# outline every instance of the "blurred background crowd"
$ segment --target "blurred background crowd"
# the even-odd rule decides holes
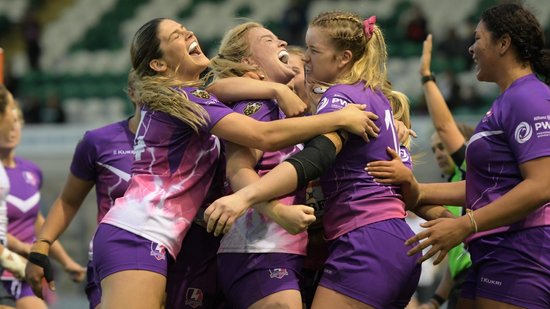
[[[500,2],[493,0],[269,0],[0,0],[0,46],[5,52],[4,81],[23,109],[26,125],[18,154],[27,157],[40,165],[43,169],[45,178],[42,199],[44,215],[58,193],[64,181],[74,146],[85,130],[122,119],[131,113],[132,107],[124,91],[130,66],[129,51],[130,40],[141,24],[155,17],[166,17],[176,19],[195,32],[203,49],[208,56],[213,56],[225,31],[245,18],[260,22],[290,44],[303,46],[306,24],[321,11],[332,10],[354,11],[365,17],[376,15],[389,47],[389,76],[396,90],[406,93],[411,100],[412,125],[419,135],[412,150],[417,159],[415,174],[422,181],[444,181],[429,153],[429,137],[433,131],[423,97],[418,70],[423,41],[428,33],[432,33],[434,38],[432,68],[437,78],[437,83],[456,119],[472,124],[480,119],[499,92],[495,85],[477,82],[468,49],[473,40],[473,32],[481,10]],[[85,263],[88,241],[95,227],[95,206],[91,196],[63,240],[67,248],[81,263]],[[82,288],[59,278],[59,308],[85,308],[86,304]],[[550,5],[547,0],[527,0],[527,4],[544,26],[547,37],[550,33]]]

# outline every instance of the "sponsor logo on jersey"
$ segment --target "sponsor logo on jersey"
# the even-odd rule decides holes
[[[37,176],[33,173],[28,171],[24,171],[22,174],[24,179],[26,183],[32,186],[37,186],[38,184],[38,180]]]
[[[210,97],[210,95],[207,91],[199,89],[195,89],[197,90],[193,90],[191,93],[193,96],[204,99],[209,99]]]
[[[197,288],[188,288],[186,294],[186,296],[185,305],[189,305],[193,308],[198,308],[196,307],[202,306],[204,296],[202,290]]]
[[[164,246],[163,245],[152,242],[151,241],[150,255],[154,257],[158,260],[165,260],[166,258],[166,250]]]
[[[113,155],[134,155],[134,150],[132,149],[115,149],[117,150],[113,150]]]
[[[243,111],[245,115],[250,116],[254,114],[259,111],[262,106],[262,103],[260,102],[249,102],[246,106]]]
[[[400,157],[403,163],[404,162],[408,162],[410,159],[410,157],[406,149],[400,148],[399,153]]]
[[[286,268],[276,268],[272,269],[269,269],[270,277],[271,278],[273,278],[282,279],[283,277],[288,275],[288,272]]]
[[[533,131],[531,126],[526,122],[522,122],[516,127],[515,132],[515,138],[518,143],[522,144],[529,140],[531,138]]]

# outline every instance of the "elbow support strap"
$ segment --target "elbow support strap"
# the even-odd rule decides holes
[[[328,168],[333,164],[336,158],[336,148],[331,140],[324,136],[318,136],[305,144],[305,148],[301,151],[292,156],[285,161],[293,165],[297,173],[298,182],[297,189],[305,187],[309,181],[316,179]]]

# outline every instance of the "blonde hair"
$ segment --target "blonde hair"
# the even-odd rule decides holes
[[[171,76],[164,76],[151,69],[149,64],[152,60],[160,58],[163,54],[160,48],[160,41],[158,37],[158,32],[159,24],[166,19],[158,18],[150,21],[143,25],[135,34],[132,42],[131,51],[132,69],[128,76],[129,85],[131,85],[133,91],[131,98],[136,101],[134,103],[143,105],[148,107],[152,110],[163,112],[171,115],[179,119],[190,127],[197,133],[201,127],[206,126],[208,115],[203,107],[192,101],[188,98],[185,92],[176,90],[177,88],[188,87],[196,87],[204,85],[202,81],[179,81],[173,72]]]
[[[412,128],[411,127],[410,112],[410,102],[408,98],[404,93],[397,91],[393,90],[388,98],[392,108],[393,112],[394,119],[403,122],[408,129]],[[411,140],[410,135],[404,143],[403,141],[403,145],[408,149],[410,149]]]
[[[246,22],[232,28],[225,34],[219,47],[218,54],[211,59],[209,77],[213,77],[216,79],[231,77],[239,77],[248,72],[259,72],[258,68],[246,63],[242,62],[243,58],[252,56],[248,34],[251,29],[256,28],[263,28],[263,25],[256,22]]]
[[[353,84],[359,81],[364,81],[367,87],[373,89],[382,89],[387,79],[387,67],[386,69],[387,55],[386,46],[382,32],[378,26],[374,25],[373,32],[370,38],[367,38],[364,30],[363,21],[357,14],[346,12],[336,12],[325,12],[320,14],[311,22],[310,26],[320,28],[338,51],[349,50],[352,52],[352,68],[346,72],[335,81],[336,83]]]
[[[364,81],[365,85],[373,90],[380,90],[390,102],[396,119],[401,120],[410,128],[409,101],[407,97],[402,92],[393,91],[392,86],[388,79],[387,68],[387,57],[388,59],[386,44],[381,30],[375,23],[371,36],[367,37],[364,29],[363,20],[356,14],[348,12],[342,12],[335,11],[321,13],[310,24],[311,27],[317,27],[323,31],[337,51],[350,50],[352,53],[352,65],[351,69],[341,75],[334,83],[349,84],[354,84],[360,81]],[[409,140],[406,144],[410,144]]]
[[[292,45],[290,45],[286,47],[286,48],[289,54],[291,54],[299,56],[303,58],[305,55],[305,51],[303,47]]]

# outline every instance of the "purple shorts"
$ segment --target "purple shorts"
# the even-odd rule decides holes
[[[95,275],[95,271],[93,267],[93,263],[89,260],[87,267],[87,280],[85,288],[85,292],[88,300],[90,309],[94,309],[100,304],[101,300],[101,293],[100,289],[95,280],[96,280]]]
[[[167,290],[166,308],[189,308],[193,309],[198,308],[221,308],[225,300],[217,279],[217,261],[216,257],[221,237],[216,237],[197,224],[192,224],[182,243],[182,247],[175,261],[171,260],[168,265]]]
[[[405,241],[414,234],[404,219],[390,219],[364,226],[351,231],[329,242],[329,256],[325,265],[323,276],[319,284],[322,286],[377,308],[403,308],[407,305],[417,286],[421,271],[421,265],[416,263],[421,255],[409,256],[405,253],[414,246],[404,246]]]
[[[164,246],[127,231],[111,225],[103,223],[99,225],[93,240],[93,259],[92,263],[95,270],[95,283],[100,287],[101,280],[114,273],[129,270],[145,270],[154,272],[166,276],[169,255]]]
[[[26,282],[15,279],[3,279],[2,283],[7,292],[16,300],[18,300],[22,298],[31,296],[35,296],[30,285]]]
[[[468,299],[473,299],[480,297],[521,307],[532,308],[550,308],[550,226],[544,226],[486,236],[472,241],[468,247],[472,260],[472,266],[463,285],[461,297]]]
[[[280,253],[223,253],[218,255],[219,278],[223,291],[226,296],[229,307],[234,308],[246,308],[265,297],[280,291],[289,290],[300,290],[299,282],[300,278],[300,273],[303,263],[304,257],[299,255]]]

